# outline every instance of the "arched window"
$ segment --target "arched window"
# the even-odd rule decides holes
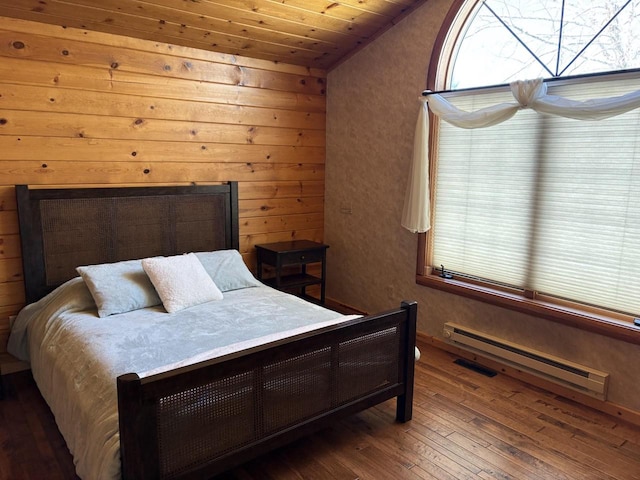
[[[432,125],[431,152],[432,227],[425,248],[426,284],[551,317],[561,317],[575,325],[586,319],[600,328],[604,323],[633,330],[633,318],[640,316],[640,110],[635,110],[603,121],[580,121],[523,110],[506,122],[489,128],[466,130],[436,120]],[[639,90],[640,74],[640,1],[623,0],[486,0],[464,2],[450,29],[439,57],[438,79],[430,84],[451,91],[443,95],[457,107],[468,112],[514,99],[508,86],[486,87],[519,79],[546,78],[549,94],[577,100],[611,97]],[[442,280],[441,264],[454,280]]]
[[[459,31],[460,35],[454,45],[452,55],[441,59],[449,68],[446,88],[455,89],[501,84],[520,79],[563,77],[636,68],[640,67],[640,37],[636,32],[640,31],[640,2],[629,0],[596,0],[586,2],[582,0],[487,0],[467,3],[474,5]]]

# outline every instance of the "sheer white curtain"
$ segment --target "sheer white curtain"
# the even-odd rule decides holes
[[[405,228],[414,233],[425,232],[430,230],[429,173],[429,125],[428,108],[441,119],[455,126],[468,129],[488,127],[501,123],[512,117],[521,109],[527,108],[543,113],[580,120],[599,120],[618,115],[640,107],[640,90],[616,97],[576,101],[561,97],[547,94],[547,85],[540,79],[513,82],[510,86],[516,102],[503,103],[471,112],[466,112],[455,107],[440,95],[432,94],[421,98],[421,105],[415,133],[413,159],[411,168],[401,224]]]

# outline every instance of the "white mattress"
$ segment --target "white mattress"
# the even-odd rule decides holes
[[[225,292],[223,300],[211,302],[168,315],[161,306],[101,318],[97,317],[95,304],[83,281],[76,277],[42,300],[25,308],[15,322],[9,344],[11,354],[30,362],[35,380],[55,416],[57,424],[73,455],[78,475],[85,480],[120,478],[120,469],[116,377],[122,374],[133,372],[142,376],[225,354],[244,348],[350,319],[311,303],[264,286]]]

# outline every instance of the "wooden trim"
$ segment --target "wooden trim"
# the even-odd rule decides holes
[[[630,409],[608,401],[603,401],[558,385],[513,367],[508,366],[486,357],[480,356],[456,346],[447,343],[440,339],[421,332],[417,332],[418,341],[426,343],[469,360],[476,362],[483,366],[487,367],[509,376],[554,393],[605,413],[624,420],[637,426],[640,426],[640,412]]]
[[[513,310],[570,326],[576,328],[630,343],[640,345],[640,328],[624,321],[550,302],[537,299],[529,299],[513,293],[486,286],[454,279],[444,279],[435,275],[422,276],[417,274],[416,280],[418,284]]]
[[[431,55],[427,75],[427,88],[433,90],[440,89],[441,86],[439,82],[444,78],[440,73],[439,68],[443,49],[450,32],[451,27],[456,19],[461,9],[468,0],[454,0],[442,23],[434,44]]]
[[[427,233],[418,233],[418,249],[417,254],[416,275],[419,276],[425,275],[428,272],[425,272],[425,267],[427,263],[426,259],[427,257]]]
[[[428,67],[426,88],[432,90],[440,89],[443,76],[439,73],[440,58],[452,25],[456,19],[460,10],[464,5],[467,0],[454,0],[443,21],[434,43]],[[429,179],[435,178],[437,163],[437,159],[434,153],[437,149],[437,144],[438,138],[437,133],[439,129],[439,118],[429,111],[429,135],[430,139],[429,158]],[[426,258],[431,258],[430,244],[427,233],[420,233],[418,237],[418,249],[416,271],[416,275],[428,275]],[[436,191],[434,182],[430,182],[430,192],[429,196],[431,205],[435,204]],[[430,222],[433,229],[434,223],[434,212],[431,208],[430,217]]]

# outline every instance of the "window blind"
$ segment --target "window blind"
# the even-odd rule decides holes
[[[640,314],[640,110],[601,121],[583,121],[545,115],[523,109],[508,121],[494,127],[466,130],[441,122],[439,128],[433,234],[433,265],[458,273],[485,280],[635,315]],[[615,75],[548,84],[549,94],[580,100],[621,95],[637,89],[638,74],[631,76]],[[505,88],[446,95],[447,99],[459,108],[469,111],[514,100],[509,90]]]

